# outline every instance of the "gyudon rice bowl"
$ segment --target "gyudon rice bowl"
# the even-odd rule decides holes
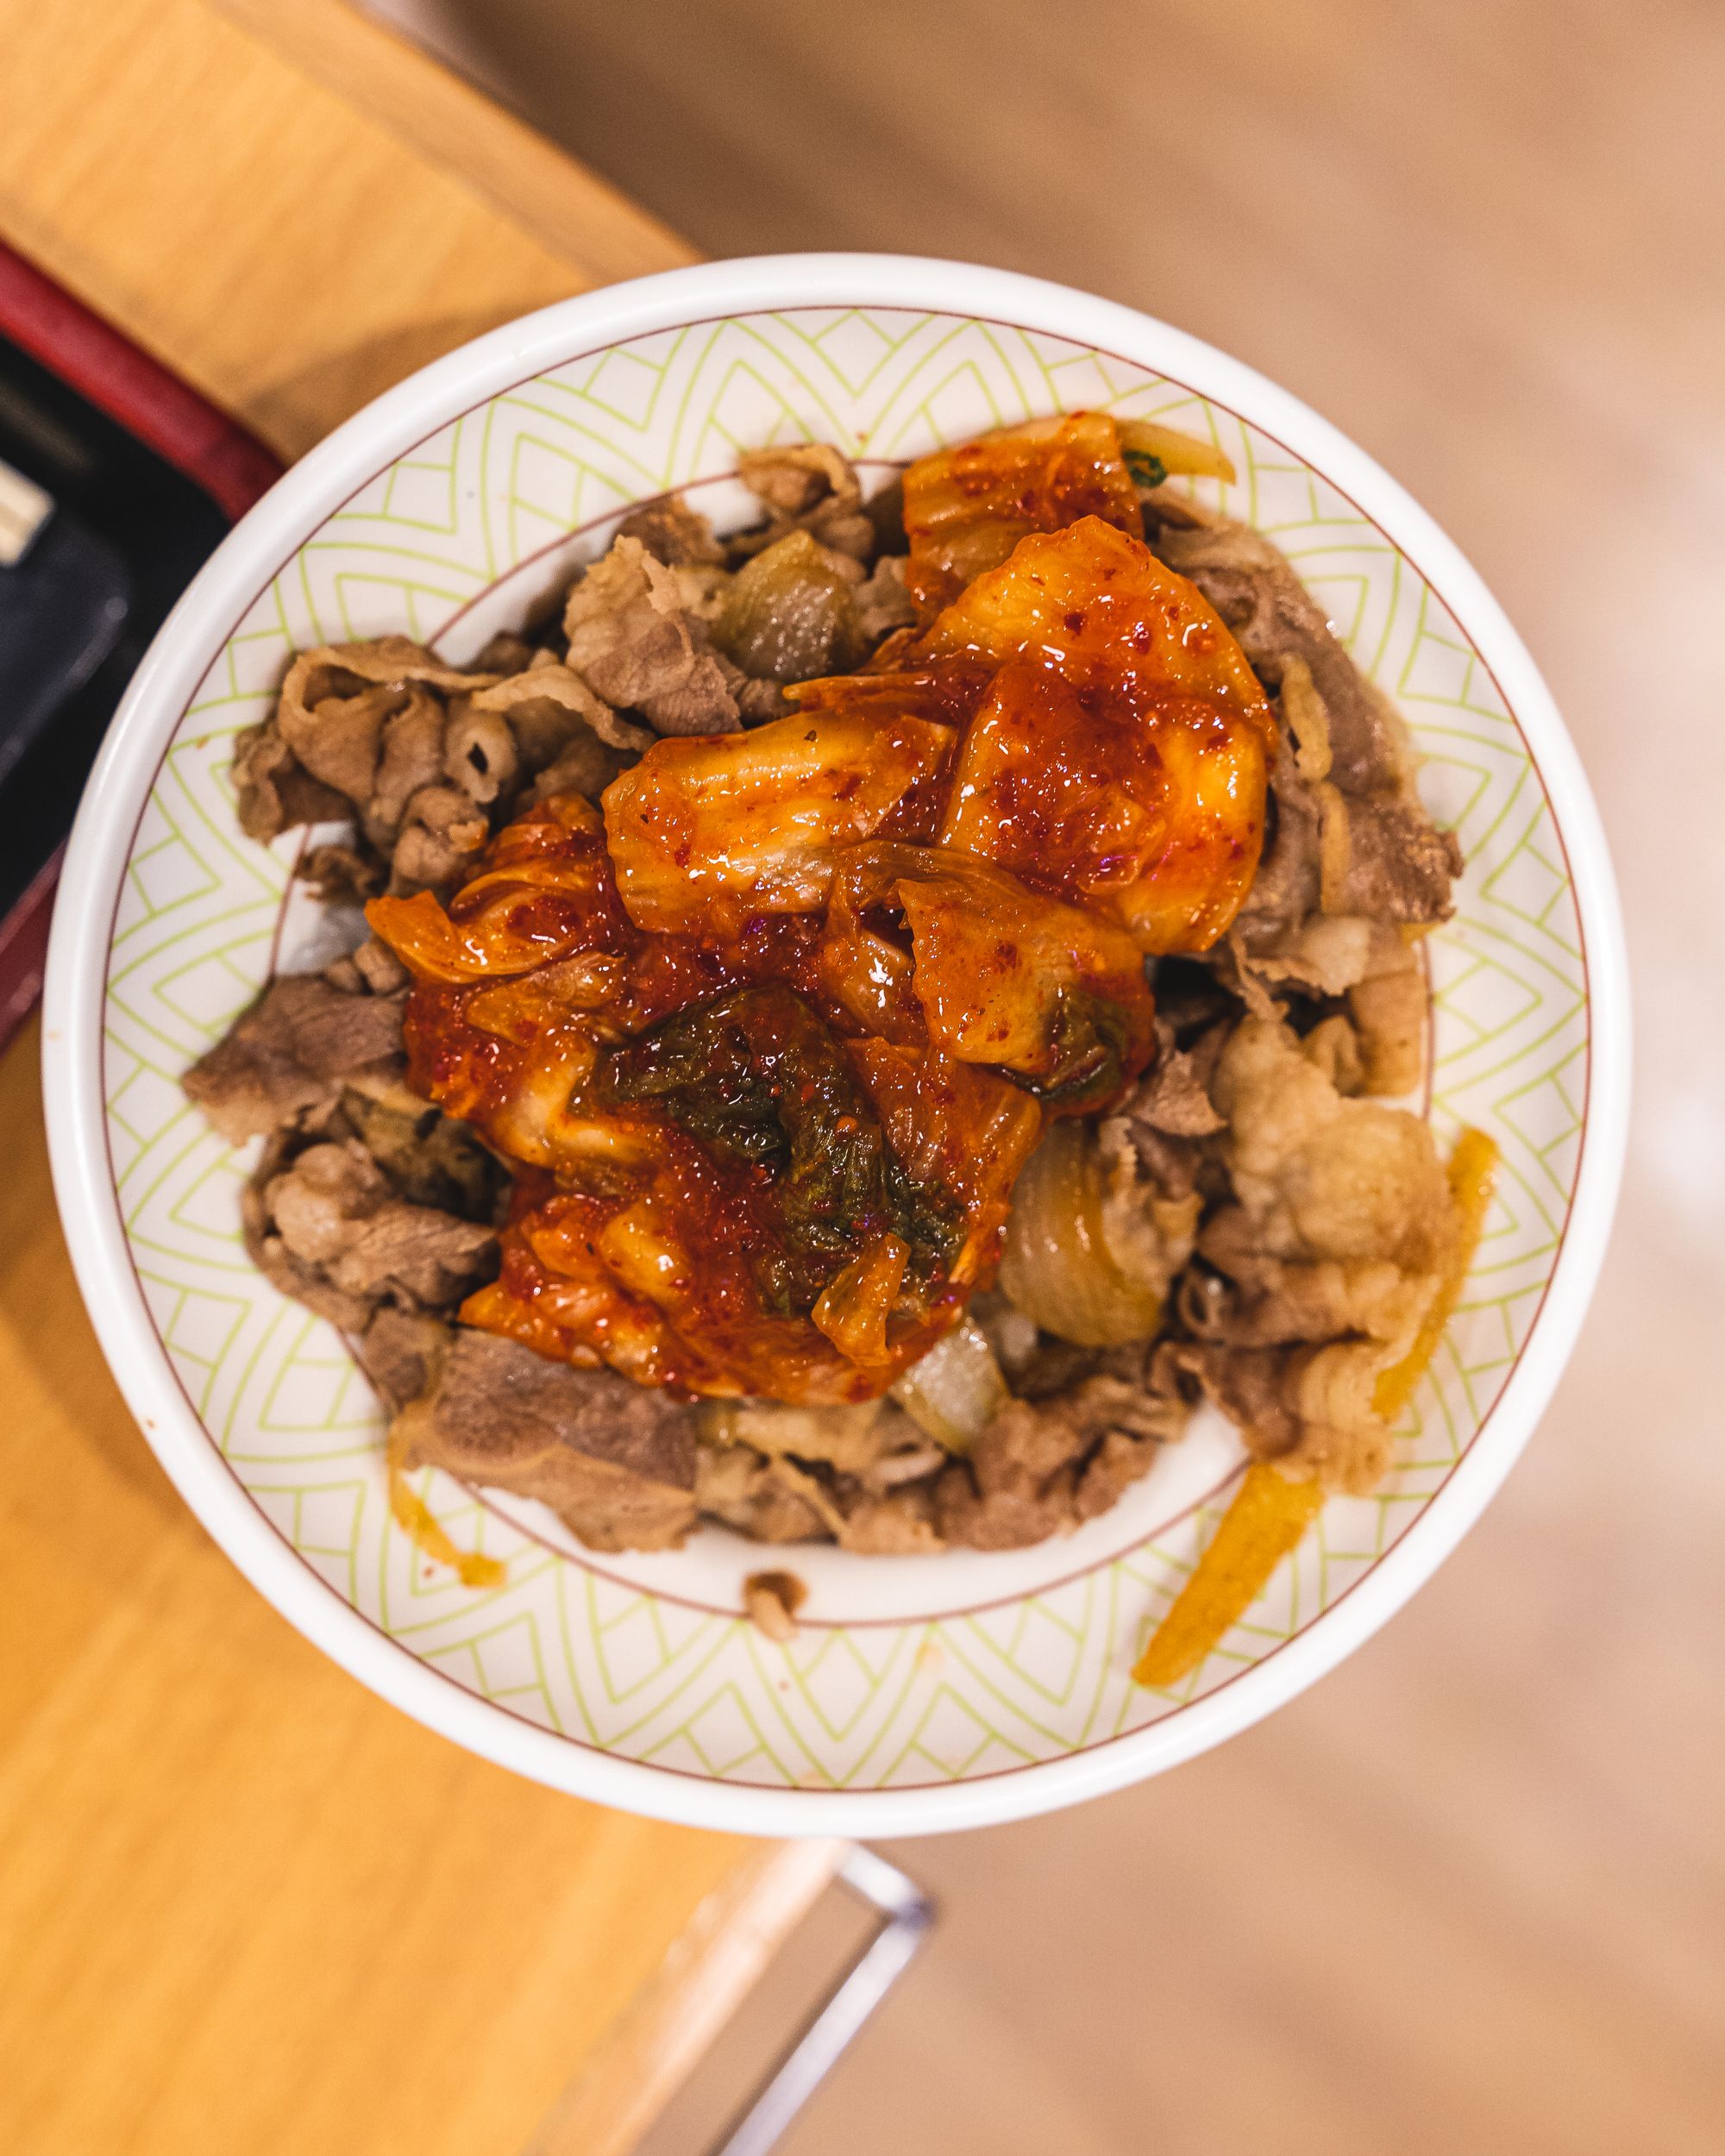
[[[1182,478],[1231,475],[1218,451],[1150,423],[1081,411],[925,455],[869,498],[846,457],[820,442],[761,449],[740,460],[756,516],[724,536],[676,495],[649,503],[532,625],[455,667],[400,636],[303,651],[233,766],[242,825],[254,840],[312,830],[299,873],[329,901],[363,906],[367,938],[319,974],[279,975],[185,1082],[225,1138],[264,1141],[243,1200],[248,1248],[273,1282],[338,1325],[389,1409],[397,1508],[431,1554],[482,1581],[495,1567],[454,1545],[400,1477],[417,1464],[543,1501],[596,1550],[674,1547],[703,1517],[767,1545],[829,1541],[862,1555],[1023,1547],[1107,1512],[1208,1401],[1237,1424],[1255,1463],[1206,1562],[1151,1643],[1143,1676],[1170,1683],[1215,1639],[1332,1490],[1369,1491],[1389,1465],[1389,1432],[1452,1309],[1490,1190],[1491,1148],[1470,1133],[1444,1163],[1419,1112],[1429,1010],[1420,939],[1448,916],[1459,851],[1422,806],[1403,728],[1268,539],[1199,508]],[[788,1628],[789,1579],[750,1599],[762,1623]]]

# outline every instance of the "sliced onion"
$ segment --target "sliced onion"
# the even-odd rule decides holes
[[[1008,1392],[988,1339],[968,1315],[891,1387],[891,1395],[925,1433],[950,1451],[964,1452],[1007,1400]]]
[[[1233,484],[1238,476],[1231,461],[1218,446],[1151,421],[1123,417],[1116,421],[1122,450],[1157,457],[1169,476],[1180,474],[1211,477]]]
[[[1095,1131],[1075,1119],[1055,1123],[1015,1184],[1000,1267],[1000,1287],[1012,1303],[1042,1328],[1077,1344],[1114,1346],[1147,1338],[1160,1319],[1162,1300],[1158,1287],[1131,1266],[1130,1254],[1110,1247],[1104,1231],[1102,1166]]]
[[[806,531],[797,530],[761,552],[737,573],[723,601],[712,630],[712,640],[747,674],[787,685],[848,670],[859,661],[864,649],[850,579],[835,558]]]

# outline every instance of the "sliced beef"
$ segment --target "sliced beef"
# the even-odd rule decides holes
[[[1364,979],[1371,961],[1376,924],[1358,915],[1319,913],[1251,950],[1240,943],[1234,949],[1242,972],[1271,988],[1297,988],[1324,997],[1341,996]]]
[[[363,793],[356,798],[366,840],[386,854],[393,849],[411,805],[425,790],[444,784],[444,738],[448,718],[443,701],[427,689],[415,684],[405,691],[399,705],[384,720],[375,768]]]
[[[279,1232],[269,1206],[268,1194],[276,1181],[285,1179],[295,1132],[289,1125],[267,1144],[260,1168],[241,1194],[242,1228],[248,1253],[266,1278],[284,1294],[301,1302],[350,1336],[365,1331],[379,1306],[375,1299],[338,1286],[321,1266],[296,1254]]]
[[[396,1197],[386,1175],[357,1138],[315,1142],[271,1172],[262,1172],[248,1190],[244,1218],[253,1256],[269,1276],[348,1329],[358,1329],[385,1300],[407,1310],[448,1311],[496,1273],[498,1238],[491,1226]]]
[[[829,1528],[805,1496],[786,1487],[769,1463],[744,1445],[703,1445],[698,1450],[696,1497],[699,1510],[754,1539],[772,1543],[787,1543],[831,1539]]]
[[[931,1480],[921,1480],[885,1493],[865,1491],[842,1501],[843,1521],[837,1536],[841,1547],[864,1555],[931,1555],[946,1545],[936,1518],[934,1485]]]
[[[871,649],[893,631],[913,625],[917,617],[915,606],[908,593],[906,580],[907,555],[885,555],[877,561],[870,576],[856,589],[855,599],[860,630],[865,644]]]
[[[410,801],[394,843],[390,891],[396,895],[407,895],[421,889],[443,890],[467,881],[492,833],[486,812],[458,787],[440,783],[423,787]]]
[[[1178,1435],[1186,1420],[1184,1406],[1147,1393],[1141,1382],[1101,1373],[1041,1401],[1012,1400],[974,1442],[970,1455],[945,1470],[936,1489],[936,1518],[946,1541],[982,1549],[1016,1549],[1065,1532],[1113,1502],[1121,1489],[1149,1470],[1159,1445]]]
[[[448,715],[442,742],[442,774],[451,785],[458,787],[480,806],[487,807],[514,796],[522,775],[522,759],[516,735],[507,719],[498,711],[486,708],[477,696],[459,699]]]
[[[1384,1260],[1282,1260],[1264,1253],[1257,1225],[1241,1207],[1233,1205],[1213,1213],[1199,1236],[1198,1252],[1212,1272],[1193,1271],[1184,1285],[1181,1306],[1182,1320],[1195,1335],[1231,1346],[1262,1347],[1364,1335],[1393,1341],[1417,1323],[1426,1299],[1425,1283]]]
[[[806,1463],[821,1462],[847,1474],[862,1474],[875,1463],[894,1434],[904,1426],[916,1432],[900,1410],[881,1400],[852,1405],[794,1405],[763,1400],[708,1401],[700,1411],[704,1435],[714,1442],[744,1445],[768,1458],[787,1456]]]
[[[1157,1019],[1172,1029],[1176,1045],[1189,1050],[1219,1025],[1230,1025],[1239,1017],[1237,1001],[1205,960],[1172,956],[1155,961],[1152,980]]]
[[[1416,801],[1389,799],[1352,799],[1332,787],[1322,788],[1321,903],[1326,914],[1364,917],[1384,923],[1427,925],[1448,918],[1454,911],[1451,886],[1464,867],[1459,846],[1452,833],[1439,830]]]
[[[284,741],[308,774],[341,795],[350,806],[362,808],[369,799],[380,762],[386,720],[408,703],[408,692],[403,687],[376,686],[357,689],[351,694],[328,693],[313,705],[304,701],[305,683],[314,678],[310,655],[297,661],[282,691],[274,722]]]
[[[411,1204],[452,1213],[463,1219],[490,1225],[496,1214],[508,1178],[501,1164],[462,1123],[405,1094],[380,1099],[350,1087],[342,1096],[342,1115],[386,1179],[394,1194]]]
[[[1301,774],[1286,735],[1279,736],[1269,777],[1269,830],[1257,874],[1234,924],[1234,936],[1249,952],[1272,943],[1295,929],[1318,910],[1320,902],[1322,815],[1317,791]]]
[[[475,694],[469,701],[472,711],[505,718],[524,769],[536,774],[569,751],[577,742],[590,739],[618,753],[617,768],[624,757],[649,747],[654,736],[648,730],[624,720],[577,672],[544,651],[523,672]]]
[[[1070,1530],[1075,1524],[1076,1461],[1085,1443],[1060,1405],[1011,1401],[976,1438],[967,1460],[954,1462],[944,1473],[937,1490],[936,1510],[939,1527],[947,1542],[988,1550],[1022,1547]]]
[[[885,1401],[853,1407],[805,1407],[755,1401],[730,1403],[707,1402],[698,1412],[704,1430],[697,1494],[700,1509],[759,1540],[835,1539],[846,1549],[869,1554],[922,1554],[944,1546],[934,1514],[935,1481],[950,1456],[926,1440],[904,1412]]]
[[[524,636],[511,631],[499,631],[486,644],[471,662],[473,670],[501,679],[511,676],[530,667],[539,655],[536,646]]]
[[[392,1434],[407,1466],[438,1466],[469,1482],[505,1489],[549,1504],[585,1544],[600,1550],[677,1547],[695,1523],[696,1449],[693,1413],[659,1391],[638,1388],[609,1371],[580,1371],[544,1359],[520,1344],[462,1326],[455,1330],[428,1391],[402,1411]]]
[[[234,1144],[271,1131],[286,1119],[334,1096],[340,1081],[361,1072],[389,1068],[399,1059],[405,993],[373,996],[343,993],[318,975],[281,975],[273,979],[223,1039],[186,1072],[183,1087],[223,1136]]]
[[[1364,1092],[1403,1089],[1366,1086],[1362,1037],[1349,1016],[1340,1012],[1333,1012],[1323,1018],[1303,1037],[1302,1048],[1340,1096],[1352,1099]]]
[[[1037,1404],[1073,1391],[1102,1369],[1105,1356],[1111,1351],[1069,1342],[1031,1326],[1034,1338],[1028,1349],[1015,1356],[1010,1369],[1010,1388],[1014,1397]]]
[[[932,1478],[944,1467],[949,1456],[944,1448],[925,1438],[913,1426],[913,1440],[900,1449],[886,1452],[857,1478],[862,1489],[869,1495],[887,1496],[904,1486]]]
[[[446,889],[464,879],[493,829],[512,809],[525,782],[560,764],[556,785],[596,793],[652,735],[618,718],[608,703],[552,653],[513,636],[493,639],[486,654],[499,666],[453,668],[405,637],[389,637],[302,653],[289,670],[272,718],[239,738],[234,768],[242,828],[266,841],[295,823],[352,818],[354,839],[316,849],[300,871],[323,895],[364,899],[386,887],[397,893]]]
[[[786,715],[793,708],[781,684],[768,679],[744,679],[735,687],[741,718],[746,725],[754,726]]]
[[[874,528],[876,556],[899,557],[901,574],[906,563],[909,542],[904,523],[904,487],[901,475],[895,474],[863,503],[863,510]]]
[[[1176,1047],[1174,1029],[1166,1020],[1157,1019],[1157,1057],[1150,1073],[1117,1112],[1129,1122],[1174,1138],[1202,1138],[1224,1127],[1206,1091],[1205,1070],[1195,1055]]]
[[[705,625],[684,608],[675,573],[647,551],[640,539],[618,537],[607,555],[591,567],[570,592],[565,617],[569,665],[609,705],[637,710],[660,734],[693,735],[737,730],[739,708],[731,684],[735,672],[711,649]]]
[[[237,799],[237,817],[244,834],[262,843],[269,843],[285,830],[298,825],[338,820],[349,813],[348,797],[313,775],[301,765],[273,718],[244,730],[236,736],[232,772]]]
[[[1253,1457],[1278,1459],[1310,1471],[1328,1489],[1367,1495],[1381,1481],[1389,1460],[1389,1436],[1371,1407],[1372,1391],[1383,1359],[1371,1342],[1346,1338],[1330,1342],[1251,1348],[1180,1340],[1162,1342],[1157,1352],[1164,1376],[1174,1371],[1235,1423]]]
[[[1148,1474],[1163,1444],[1177,1438],[1183,1432],[1184,1414],[1176,1420],[1165,1413],[1158,1428],[1135,1431],[1123,1427],[1109,1427],[1081,1472],[1075,1495],[1075,1512],[1081,1521],[1098,1516],[1113,1507],[1126,1489]]]
[[[389,1062],[400,1055],[405,992],[343,997],[319,976],[285,975],[272,981],[254,1011],[269,1008],[268,1032],[272,1041],[290,1041],[299,1063],[318,1078],[332,1081]]]
[[[1429,1126],[1418,1116],[1370,1100],[1345,1099],[1290,1028],[1247,1018],[1233,1034],[1218,1064],[1212,1095],[1231,1126],[1221,1145],[1236,1200],[1252,1223],[1258,1246],[1266,1256],[1289,1261],[1385,1261],[1412,1275],[1431,1275],[1452,1231],[1452,1207]]]
[[[1188,1345],[1182,1358],[1186,1369],[1196,1376],[1207,1397],[1237,1425],[1250,1448],[1260,1457],[1281,1457],[1291,1451],[1301,1435],[1295,1401],[1299,1366],[1310,1357],[1310,1349],[1283,1344],[1258,1348],[1232,1348],[1208,1342],[1201,1346]]]
[[[637,539],[656,558],[669,568],[722,565],[725,552],[717,540],[709,520],[676,495],[669,495],[631,512],[618,527],[618,536]]]
[[[320,647],[298,655],[286,674],[272,724],[304,770],[344,797],[375,830],[387,829],[398,820],[416,773],[441,768],[441,755],[432,757],[430,743],[441,741],[441,694],[488,686],[494,677],[452,668],[405,636],[389,636],[362,642]]]
[[[406,1311],[387,1305],[379,1308],[353,1344],[362,1369],[393,1414],[426,1390],[450,1338],[448,1325],[426,1313]]]
[[[1429,1016],[1428,992],[1415,947],[1393,930],[1377,927],[1365,974],[1349,991],[1348,1002],[1361,1063],[1359,1089],[1369,1094],[1396,1096],[1414,1092],[1421,1084],[1424,1075]]]
[[[1210,1163],[1201,1142],[1169,1136],[1148,1123],[1123,1117],[1142,1177],[1156,1195],[1169,1201],[1189,1198],[1196,1193]]]
[[[860,481],[850,461],[831,444],[804,443],[779,446],[745,454],[739,461],[737,475],[769,511],[769,523],[758,530],[734,536],[729,544],[732,560],[748,559],[798,530],[806,530],[824,545],[863,563],[871,559],[876,546],[876,523],[862,506]]]
[[[410,975],[392,950],[374,937],[368,937],[365,942],[324,968],[320,977],[331,987],[344,993],[357,995],[389,995],[409,987]]]
[[[579,793],[596,801],[628,761],[589,733],[576,736],[554,761],[536,775],[531,790],[534,801],[541,803],[561,793]]]
[[[744,453],[739,459],[737,474],[773,515],[787,520],[805,514],[828,500],[851,505],[861,502],[861,486],[849,461],[831,444],[799,443],[769,447]]]
[[[374,936],[369,936],[350,955],[350,962],[366,987],[375,995],[389,995],[409,987],[411,977],[405,965],[389,946]]]
[[[1211,1150],[1229,1181],[1199,1231],[1196,1257],[1174,1300],[1174,1334],[1157,1342],[1147,1373],[1151,1392],[1174,1399],[1201,1393],[1238,1424],[1254,1454],[1289,1459],[1333,1488],[1360,1492],[1373,1487],[1388,1458],[1389,1432],[1377,1407],[1378,1379],[1410,1351],[1439,1287],[1457,1228],[1446,1182],[1427,1125],[1414,1114],[1349,1095],[1364,1076],[1360,1042],[1350,1022],[1337,1012],[1302,1038],[1285,1024],[1248,1018],[1233,1031],[1218,1062],[1210,1092],[1229,1127]],[[1387,978],[1396,980],[1400,937],[1382,928]]]
[[[530,777],[536,800],[571,791],[596,799],[628,761],[655,739],[650,730],[624,719],[576,674],[549,651],[540,651],[524,670],[463,701],[452,714],[445,749],[445,772],[472,798],[486,805],[495,821],[513,810],[517,783]]]
[[[309,849],[299,864],[295,874],[326,905],[361,906],[386,889],[388,877],[386,866],[372,849],[345,842],[332,842]]]
[[[1226,619],[1257,672],[1280,692],[1281,744],[1270,782],[1274,828],[1255,885],[1236,924],[1240,944],[1253,955],[1270,949],[1315,910],[1391,923],[1433,924],[1452,913],[1451,886],[1464,865],[1453,835],[1437,830],[1418,797],[1401,722],[1385,699],[1362,675],[1286,560],[1264,536],[1242,524],[1222,523],[1184,531],[1164,530],[1157,543],[1164,559],[1198,585]]]

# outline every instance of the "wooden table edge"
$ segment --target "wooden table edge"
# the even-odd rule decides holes
[[[593,285],[615,282],[693,262],[698,252],[616,188],[440,61],[342,0],[203,0],[210,8],[351,105],[357,85],[364,89],[363,112],[426,161],[461,176],[509,221],[569,262]]]

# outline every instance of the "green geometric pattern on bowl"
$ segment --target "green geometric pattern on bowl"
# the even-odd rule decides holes
[[[1274,1651],[1342,1596],[1409,1526],[1474,1438],[1527,1336],[1552,1268],[1574,1187],[1587,1076],[1589,1009],[1578,924],[1565,860],[1536,768],[1484,665],[1412,564],[1321,477],[1230,412],[1128,362],[1044,335],[952,316],[837,310],[734,318],[645,338],[568,363],[467,415],[413,450],[329,519],[237,622],[165,755],[133,847],[110,961],[104,1088],[120,1205],[148,1304],[180,1382],[236,1476],[302,1558],[368,1620],[460,1684],[576,1742],[677,1771],[782,1787],[872,1789],[992,1775],[1092,1746],[1170,1714]],[[603,520],[666,488],[729,473],[739,449],[776,440],[828,439],[868,459],[896,460],[1026,416],[1086,405],[1155,417],[1220,442],[1240,477],[1204,497],[1270,533],[1330,611],[1359,663],[1402,708],[1425,761],[1421,791],[1468,856],[1457,917],[1430,941],[1436,1012],[1433,1119],[1441,1142],[1465,1122],[1489,1131],[1503,1151],[1499,1190],[1465,1297],[1402,1431],[1394,1472],[1373,1499],[1336,1501],[1258,1607],[1176,1695],[1133,1688],[1129,1667],[1188,1571],[1226,1492],[1202,1503],[1176,1447],[1117,1513],[1064,1545],[994,1558],[899,1560],[883,1615],[870,1608],[869,1559],[819,1552],[810,1625],[787,1650],[764,1640],[711,1582],[750,1561],[710,1530],[687,1555],[592,1560],[436,1475],[421,1484],[456,1540],[509,1558],[507,1584],[475,1593],[423,1558],[393,1524],[386,1498],[378,1407],[332,1329],[279,1295],[249,1265],[238,1235],[238,1195],[251,1158],[216,1139],[179,1093],[179,1076],[260,987],[279,933],[286,965],[315,963],[326,927],[287,893],[293,837],[267,851],[241,837],[228,772],[233,733],[262,716],[296,647],[403,630],[443,645],[457,659],[604,536]],[[1225,1473],[1238,1448],[1212,1432],[1208,1458]]]

